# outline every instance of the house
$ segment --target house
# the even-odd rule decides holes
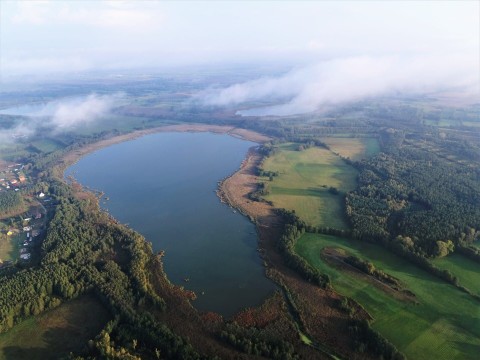
[[[7,233],[8,237],[9,236],[13,235],[13,233],[10,229]]]
[[[31,229],[31,226],[25,226],[24,228],[23,226],[23,231],[26,232],[31,231],[32,227]]]
[[[45,196],[46,195],[42,192],[41,191],[38,195],[39,198],[44,198]]]
[[[30,253],[27,253],[20,255],[20,258],[23,260],[29,260],[31,256],[31,254]]]

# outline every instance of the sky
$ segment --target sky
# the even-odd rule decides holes
[[[258,78],[223,88],[210,87],[196,95],[195,101],[209,107],[235,106],[244,116],[289,115],[310,112],[379,95],[453,93],[474,103],[480,100],[480,0],[457,1],[359,1],[148,1],[18,0],[0,0],[0,82],[18,83],[15,79],[34,81],[92,71],[110,72],[167,70],[173,67],[238,65],[254,64],[287,65],[285,73],[273,76],[266,73]],[[274,100],[275,105],[251,109],[246,105],[259,100]],[[110,107],[107,99],[85,99],[87,106],[94,104]]]
[[[440,57],[455,54],[460,58],[479,58],[480,10],[479,1],[304,1],[130,1],[34,0],[0,0],[0,63],[2,76],[66,73],[94,70],[111,70],[182,65],[258,62],[287,62],[293,64],[308,64],[333,58],[363,56],[375,57],[390,56],[409,56]]]

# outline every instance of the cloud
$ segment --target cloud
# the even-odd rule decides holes
[[[28,137],[34,134],[36,130],[35,127],[28,126],[28,124],[24,123],[20,123],[11,128],[5,129],[0,129],[0,143],[5,144],[11,144],[19,139],[23,138]]]
[[[477,56],[467,56],[463,54],[446,56],[415,56],[411,57],[397,56],[370,57],[366,56],[338,58],[291,71],[280,77],[264,78],[233,85],[224,89],[208,90],[200,95],[200,100],[206,105],[222,106],[243,104],[250,101],[263,100],[276,100],[281,105],[250,109],[239,113],[243,115],[291,115],[314,111],[326,106],[359,100],[374,96],[396,93],[412,93],[421,94],[450,89],[472,89],[478,92],[480,70]]]
[[[120,93],[112,95],[104,95],[90,94],[86,96],[57,100],[47,103],[32,111],[25,112],[23,116],[28,117],[9,129],[0,129],[0,141],[6,143],[11,143],[19,139],[35,135],[42,129],[46,129],[53,134],[61,132],[74,130],[75,128],[101,121],[111,114],[113,109],[118,106],[124,95]],[[8,111],[2,110],[2,114],[8,114]],[[11,114],[18,115],[18,111]]]
[[[12,17],[12,22],[16,24],[21,24],[42,25],[46,23],[48,19],[48,6],[52,3],[49,1],[42,1],[23,1],[18,3],[18,10],[16,14]]]
[[[140,7],[135,6],[135,3],[122,1],[110,1],[100,2],[93,6],[88,4],[83,4],[63,2],[59,3],[48,1],[32,1],[24,0],[18,4],[17,10],[12,19],[13,24],[38,26],[45,25],[71,25],[90,26],[104,28],[124,29],[130,32],[147,31],[155,27],[162,21],[163,17],[161,13],[144,6]]]
[[[88,124],[98,120],[110,113],[120,95],[110,96],[112,95],[102,96],[91,94],[84,98],[77,98],[65,101],[62,101],[54,105],[53,113],[49,124],[58,130],[66,130],[74,128],[80,125]]]

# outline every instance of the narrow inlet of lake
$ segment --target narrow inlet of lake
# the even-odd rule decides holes
[[[105,193],[108,200],[101,200],[101,206],[121,222],[127,224],[151,242],[155,251],[165,250],[164,268],[170,281],[196,292],[197,298],[192,304],[201,311],[214,311],[228,317],[242,308],[259,305],[275,288],[273,283],[265,277],[263,264],[257,251],[257,236],[254,225],[246,218],[220,202],[216,194],[217,182],[237,170],[249,148],[257,144],[229,136],[209,133],[158,133],[108,147],[85,156],[65,172],[66,176],[72,175],[82,184]]]

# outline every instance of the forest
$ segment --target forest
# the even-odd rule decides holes
[[[15,191],[1,191],[0,194],[0,214],[4,214],[14,210],[22,206],[23,204],[23,199],[21,195],[17,192]]]
[[[471,244],[479,235],[480,223],[480,181],[480,168],[474,160],[470,158],[468,153],[464,153],[465,160],[457,161],[439,155],[426,147],[419,147],[414,140],[394,141],[388,139],[388,144],[383,153],[371,159],[354,164],[360,170],[357,189],[346,195],[346,211],[353,227],[353,236],[383,243],[397,241],[407,250],[427,257],[444,256],[453,251],[455,245]],[[400,135],[390,133],[382,136],[398,138]],[[464,165],[467,160],[470,166]]]

